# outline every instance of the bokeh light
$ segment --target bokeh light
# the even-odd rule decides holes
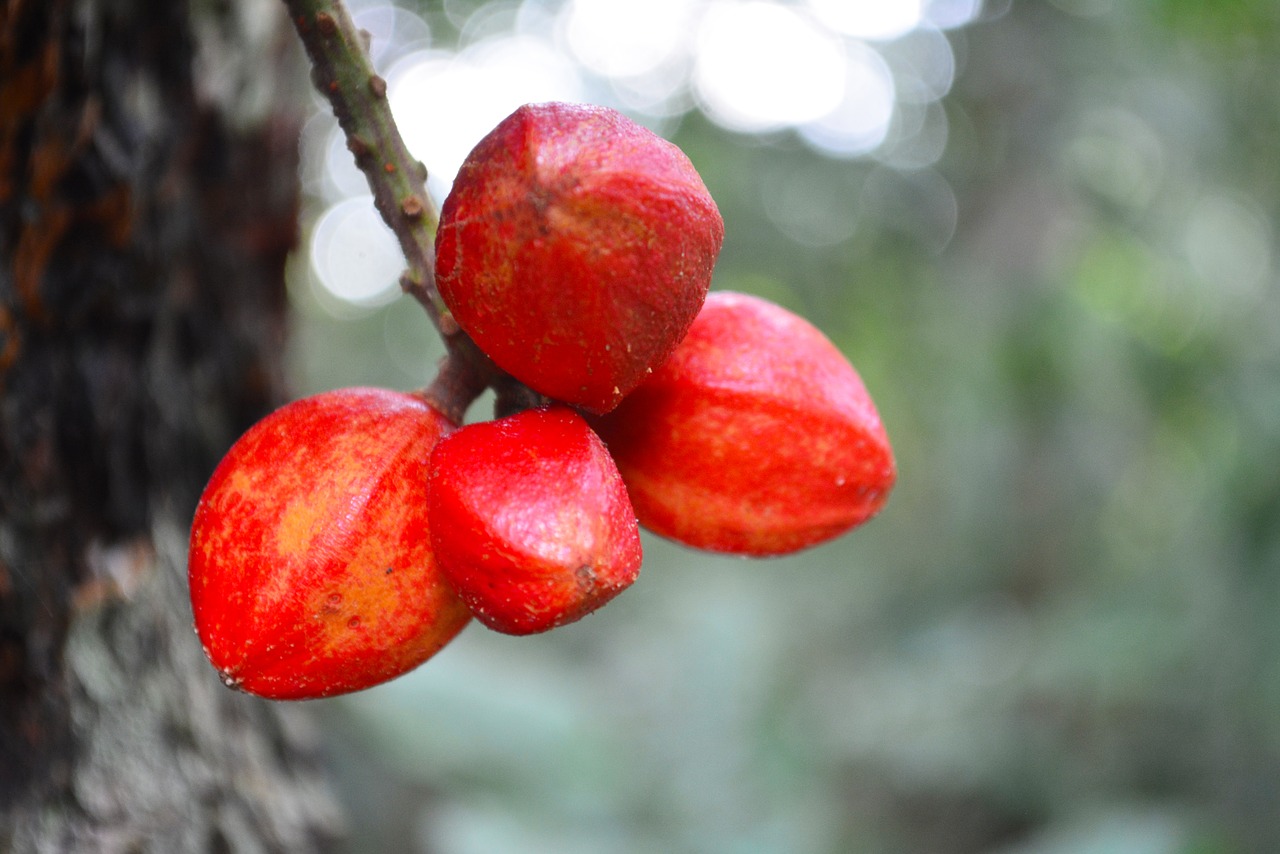
[[[431,193],[441,201],[467,154],[495,125],[522,104],[552,100],[581,101],[587,95],[577,68],[545,38],[518,33],[485,38],[456,53],[430,51],[409,55],[387,72],[390,104],[408,148],[427,166]]]
[[[699,31],[693,83],[703,109],[715,121],[731,129],[751,133],[766,132],[815,120],[833,111],[842,101],[845,79],[845,61],[838,39],[790,8],[765,0],[742,2],[727,0],[713,4],[705,14]]]
[[[800,125],[798,129],[803,138],[821,152],[837,156],[855,156],[875,150],[886,139],[895,112],[895,83],[893,73],[882,55],[864,44],[854,42],[845,46],[843,91],[837,104],[824,114]]]
[[[409,149],[428,167],[428,190],[438,206],[467,153],[494,125],[523,103],[554,100],[589,101],[615,107],[662,133],[694,108],[731,133],[776,135],[789,132],[823,156],[847,159],[873,157],[895,169],[927,168],[940,158],[948,140],[947,115],[934,105],[949,92],[955,73],[955,58],[945,30],[963,26],[982,12],[980,0],[810,0],[795,4],[769,0],[657,0],[642,5],[608,0],[527,0],[523,2],[445,3],[444,14],[458,34],[439,39],[421,14],[379,0],[359,0],[351,5],[356,23],[370,32],[372,59],[388,83],[392,109]],[[392,255],[363,265],[364,273],[353,279],[327,249],[312,253],[318,281],[331,296],[358,306],[375,305],[393,292],[376,288],[364,279],[399,263],[394,243],[376,238],[346,204],[369,193],[335,121],[319,119],[308,124],[305,149],[324,161],[308,167],[309,185],[329,211],[322,218],[326,240],[337,224],[360,230],[344,238],[368,256],[382,247]],[[829,229],[786,231],[823,244],[848,233],[848,216],[835,216]],[[779,227],[795,218],[794,201],[788,211],[769,212]],[[327,115],[327,106],[317,100],[318,114]]]
[[[654,0],[644,3],[619,3],[614,0],[570,0],[563,8],[564,31],[567,42],[576,59],[592,72],[611,78],[629,78],[652,72],[688,50],[690,27],[701,5],[700,0]]]
[[[1187,259],[1192,270],[1225,301],[1247,308],[1262,298],[1273,277],[1271,251],[1273,229],[1263,214],[1246,200],[1220,193],[1212,193],[1197,201],[1188,217],[1185,242]]]
[[[355,306],[370,307],[391,302],[399,293],[398,279],[403,267],[397,242],[374,208],[371,195],[349,197],[329,207],[314,224],[309,244],[312,270],[318,284],[330,295]]]
[[[920,0],[808,0],[808,6],[823,24],[841,33],[858,38],[873,40],[893,40],[906,34],[922,23],[923,9]]]

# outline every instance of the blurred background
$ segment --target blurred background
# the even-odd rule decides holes
[[[1280,5],[1271,0],[790,0],[556,0],[354,3],[410,147],[428,166],[437,203],[470,146],[521,102],[556,99],[610,104],[680,144],[700,171],[723,213],[728,234],[713,286],[764,295],[814,320],[855,363],[877,403],[899,458],[900,481],[883,514],[847,537],[798,556],[761,562],[708,556],[649,537],[640,582],[598,614],[540,637],[508,638],[474,625],[420,670],[370,692],[312,704],[325,728],[359,852],[710,852],[934,852],[1204,854],[1280,851],[1280,241]],[[303,138],[308,229],[292,266],[291,374],[297,395],[345,385],[422,386],[443,351],[424,314],[396,290],[400,261],[326,107],[317,99]],[[483,399],[468,417],[491,416]]]

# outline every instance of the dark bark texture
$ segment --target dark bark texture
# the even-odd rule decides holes
[[[168,0],[0,0],[0,850],[63,852],[308,851],[334,848],[342,829],[318,759],[318,744],[299,706],[270,706],[223,689],[192,633],[185,577],[186,528],[200,489],[226,446],[279,399],[285,258],[296,237],[298,114],[275,103],[281,94],[299,104],[298,55],[272,3]]]

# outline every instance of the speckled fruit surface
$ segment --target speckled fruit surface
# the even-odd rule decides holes
[[[434,444],[454,427],[440,413],[416,397],[393,391],[355,388],[324,393],[288,404],[259,422],[237,441],[212,475],[195,513],[189,551],[189,582],[196,628],[208,657],[229,686],[276,700],[327,696],[362,689],[400,675],[424,661],[456,635],[469,620],[469,611],[442,578],[431,550],[426,497],[428,459]]]
[[[680,149],[609,108],[571,104],[526,104],[502,122],[468,155],[442,208],[436,243],[438,288],[458,323],[499,366],[541,394],[597,412],[608,411],[675,347],[696,315],[707,292],[725,231],[719,211],[694,167]]]
[[[701,549],[761,556],[788,553],[828,540],[871,518],[882,507],[897,476],[893,453],[876,408],[853,366],[819,330],[795,314],[762,299],[737,293],[714,292],[672,357],[607,416],[592,421],[616,460],[641,524],[658,534]]]
[[[531,634],[572,622],[602,606],[635,581],[642,559],[637,523],[623,483],[606,448],[581,417],[565,406],[552,406],[462,428],[440,442],[433,453],[429,495],[434,547],[443,572],[482,623],[508,634]]]

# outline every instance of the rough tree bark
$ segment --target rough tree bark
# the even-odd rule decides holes
[[[309,851],[335,847],[342,829],[317,756],[317,745],[298,707],[266,705],[222,688],[193,637],[185,589],[185,542],[194,500],[217,459],[241,431],[279,401],[284,262],[296,236],[298,115],[272,102],[278,91],[300,104],[305,83],[288,28],[279,26],[275,4],[144,0],[0,0],[0,849],[8,851]]]

